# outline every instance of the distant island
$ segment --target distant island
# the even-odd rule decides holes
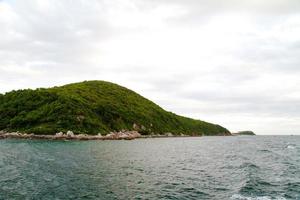
[[[113,83],[102,81],[85,81],[83,82],[70,84],[59,87],[47,88],[40,88],[35,90],[29,89],[13,91],[4,94],[0,94],[0,128],[2,137],[11,135],[27,137],[29,135],[38,137],[43,136],[72,137],[79,136],[102,137],[107,136],[116,137],[127,136],[131,137],[146,136],[191,136],[214,135],[232,135],[227,129],[219,125],[210,123],[181,116],[166,111],[151,101],[128,89]]]
[[[232,135],[254,135],[256,134],[252,131],[240,131],[236,133],[232,133]]]

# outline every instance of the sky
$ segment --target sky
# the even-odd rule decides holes
[[[300,134],[300,0],[142,0],[0,0],[0,93],[18,89],[59,86],[69,83],[87,80],[105,80],[119,84],[135,91],[169,111],[186,116],[222,125],[232,131],[251,130],[258,134]]]

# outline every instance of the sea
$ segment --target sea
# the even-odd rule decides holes
[[[155,138],[115,141],[59,141],[8,139],[0,140],[0,200],[15,199],[25,200],[44,199],[101,199],[105,200],[116,199],[171,199],[188,200],[192,199],[235,200],[300,200],[300,136],[219,136],[213,137]]]

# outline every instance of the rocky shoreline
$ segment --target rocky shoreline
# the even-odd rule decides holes
[[[0,131],[0,139],[12,138],[21,139],[36,139],[57,140],[131,140],[139,138],[158,138],[179,137],[202,137],[200,136],[193,136],[182,134],[178,135],[174,135],[171,133],[166,133],[162,135],[158,134],[154,135],[142,135],[137,131],[130,131],[122,130],[124,131],[114,132],[110,132],[109,134],[105,135],[104,136],[100,134],[96,135],[80,134],[75,134],[71,131],[67,131],[66,133],[61,132],[57,133],[54,135],[40,135],[32,134],[17,132],[10,132]],[[220,134],[217,136],[228,136],[230,135]]]
[[[66,132],[68,133],[59,132],[54,135],[41,135],[31,134],[16,132],[8,132],[0,131],[0,139],[12,138],[27,139],[38,139],[59,140],[130,140],[142,137],[141,134],[136,131],[128,131],[112,132],[104,136],[103,137],[101,134],[95,135],[79,134],[75,134],[71,131]]]

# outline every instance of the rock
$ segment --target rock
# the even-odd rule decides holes
[[[77,118],[78,121],[81,122],[85,119],[85,116],[81,115],[78,115]]]
[[[79,134],[75,136],[77,137],[75,138],[81,139],[87,137],[87,135],[85,134]]]
[[[90,136],[86,134],[77,134],[79,135],[75,135],[71,138],[73,138],[81,140],[89,140],[97,137],[95,136],[91,136],[90,134]]]
[[[77,137],[88,137],[90,135],[84,134],[78,134]]]
[[[131,131],[130,134],[131,136],[136,138],[141,137],[141,134],[139,132],[135,131]]]
[[[65,134],[63,132],[59,132],[54,135],[57,137],[61,137]]]
[[[129,137],[130,136],[126,133],[128,132],[122,132],[117,134],[117,138],[121,139],[125,139]]]
[[[135,123],[133,125],[133,129],[135,130],[139,130],[139,126]]]
[[[111,132],[102,138],[107,139],[127,139],[125,140],[130,139],[128,140],[136,138],[141,137],[140,133],[139,133],[136,131],[131,131],[121,130],[123,131],[115,132]]]
[[[66,135],[69,137],[74,137],[74,133],[71,131],[67,131]]]
[[[5,134],[5,131],[1,130],[0,132],[0,136],[1,135]]]
[[[21,135],[17,132],[13,132],[9,133],[5,133],[6,136],[17,136]]]
[[[109,138],[114,136],[114,134],[115,133],[111,132],[105,136],[108,137],[109,137]]]
[[[173,135],[173,134],[169,132],[164,134],[167,136],[170,137],[174,136]]]
[[[138,131],[134,131],[122,130],[123,131],[115,132],[111,132],[105,136],[102,136],[100,132],[96,135],[92,135],[82,134],[75,135],[72,131],[68,131],[65,135],[63,132],[59,132],[54,135],[36,135],[31,133],[27,134],[28,133],[13,132],[9,133],[2,131],[0,132],[3,134],[0,134],[0,139],[7,138],[20,138],[47,139],[53,139],[57,140],[66,139],[89,140],[97,140],[95,139],[104,140],[132,140],[136,138],[140,138],[143,137]]]

